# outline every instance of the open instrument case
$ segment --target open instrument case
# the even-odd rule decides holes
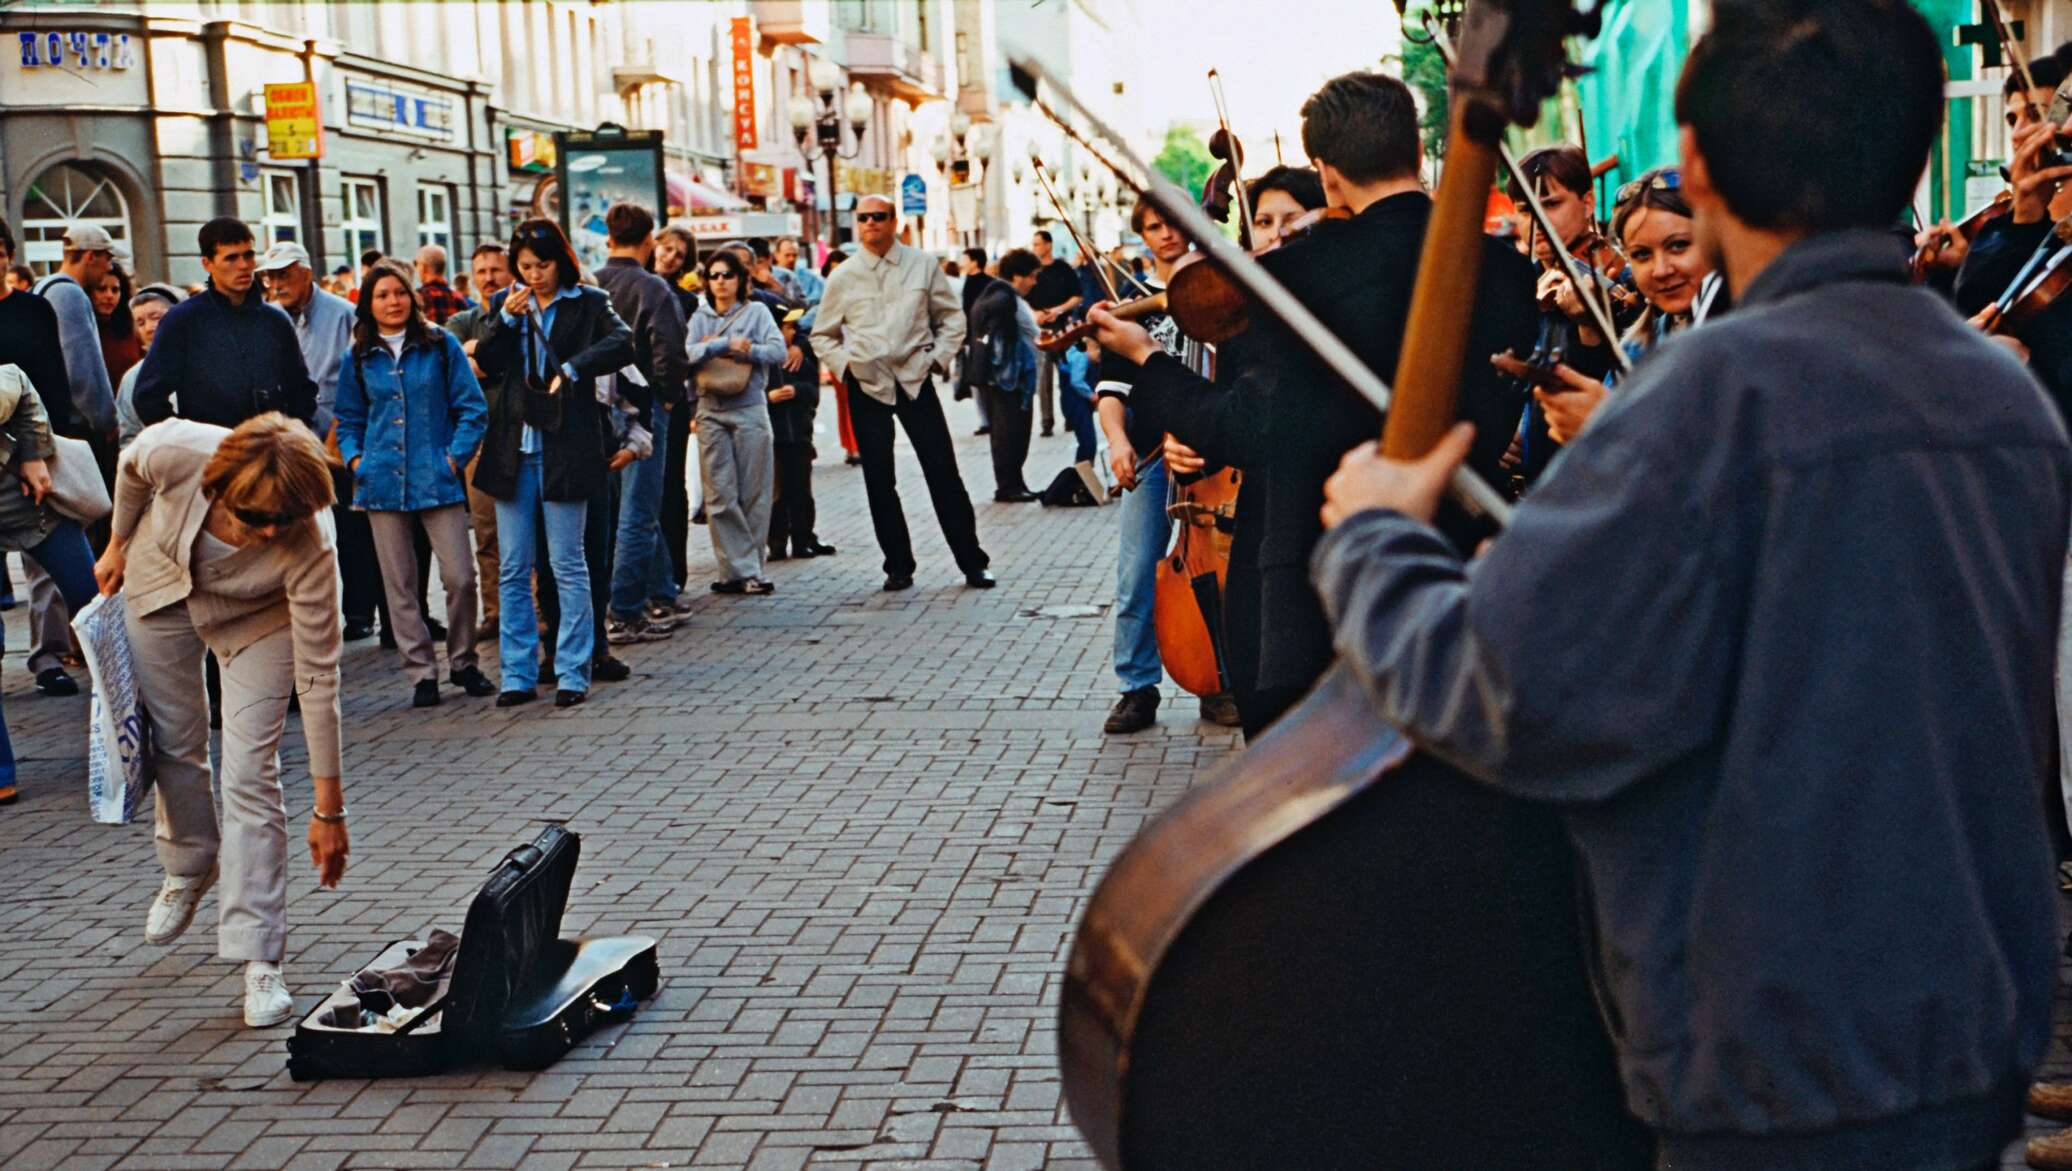
[[[288,1042],[290,1076],[298,1081],[335,1077],[416,1076],[492,1058],[513,1069],[539,1069],[551,1064],[597,1028],[626,1019],[659,988],[656,940],[640,936],[561,939],[560,926],[580,852],[579,835],[552,825],[529,844],[514,849],[495,868],[468,910],[454,961],[437,974],[427,1001],[383,1016],[380,991],[356,994],[350,984],[337,990],[298,1024]],[[395,941],[364,967],[369,974],[401,969],[432,942],[427,938]]]

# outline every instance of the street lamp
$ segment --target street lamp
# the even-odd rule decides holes
[[[963,110],[955,110],[947,123],[946,133],[931,144],[930,153],[940,173],[945,173],[953,186],[973,183],[971,164],[974,159],[983,168],[992,157],[993,147],[988,125],[974,123]],[[968,230],[960,230],[960,236],[968,234]]]
[[[827,160],[829,213],[828,240],[830,251],[839,246],[837,160],[855,158],[861,151],[862,135],[874,111],[874,101],[860,83],[853,83],[845,100],[838,103],[843,71],[831,61],[816,58],[808,68],[808,79],[816,97],[798,94],[789,105],[789,120],[798,150],[809,166],[822,159]],[[848,148],[842,146],[842,125],[845,120],[851,128]],[[809,134],[814,140],[814,148],[808,149]]]

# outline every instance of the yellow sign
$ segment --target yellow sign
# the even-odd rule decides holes
[[[318,110],[316,85],[312,82],[265,85],[265,100],[269,155],[275,160],[312,159],[322,157],[322,128]]]

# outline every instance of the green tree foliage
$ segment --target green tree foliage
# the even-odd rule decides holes
[[[1449,102],[1446,67],[1436,45],[1420,43],[1405,35],[1400,63],[1402,80],[1422,98],[1424,111],[1420,126],[1425,152],[1430,158],[1442,156],[1447,131]],[[1414,7],[1402,21],[1406,33],[1423,29],[1421,10]]]
[[[1203,185],[1216,165],[1199,133],[1187,126],[1176,124],[1168,127],[1161,150],[1154,158],[1151,165],[1158,172],[1194,197],[1199,198]]]

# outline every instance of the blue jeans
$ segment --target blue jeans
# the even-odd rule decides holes
[[[1096,456],[1097,438],[1094,404],[1090,398],[1083,397],[1068,385],[1059,391],[1059,405],[1067,424],[1076,437],[1075,462],[1090,461]]]
[[[521,455],[514,499],[496,501],[499,542],[499,640],[503,690],[530,691],[538,682],[539,634],[532,585],[536,554],[536,532],[543,519],[550,571],[561,601],[555,660],[559,689],[585,693],[588,689],[594,640],[592,601],[584,546],[586,503],[542,500],[542,466],[539,454]]]
[[[94,559],[82,528],[71,520],[60,520],[39,544],[25,551],[26,556],[36,561],[53,581],[70,611],[75,614],[89,603],[98,591],[92,570]],[[16,762],[5,721],[4,710],[0,710],[0,785],[14,785],[16,778]],[[4,649],[4,631],[0,631],[0,649]]]
[[[664,545],[659,521],[667,461],[661,443],[667,437],[671,410],[659,401],[652,406],[654,433],[659,437],[655,453],[635,462],[621,470],[621,496],[609,601],[611,616],[628,619],[638,614],[648,600],[673,600],[677,591],[672,588],[672,566]]]
[[[1163,676],[1153,617],[1157,568],[1171,540],[1171,522],[1166,513],[1168,474],[1162,459],[1139,474],[1137,486],[1121,499],[1114,653],[1115,671],[1124,692],[1159,685]]]

